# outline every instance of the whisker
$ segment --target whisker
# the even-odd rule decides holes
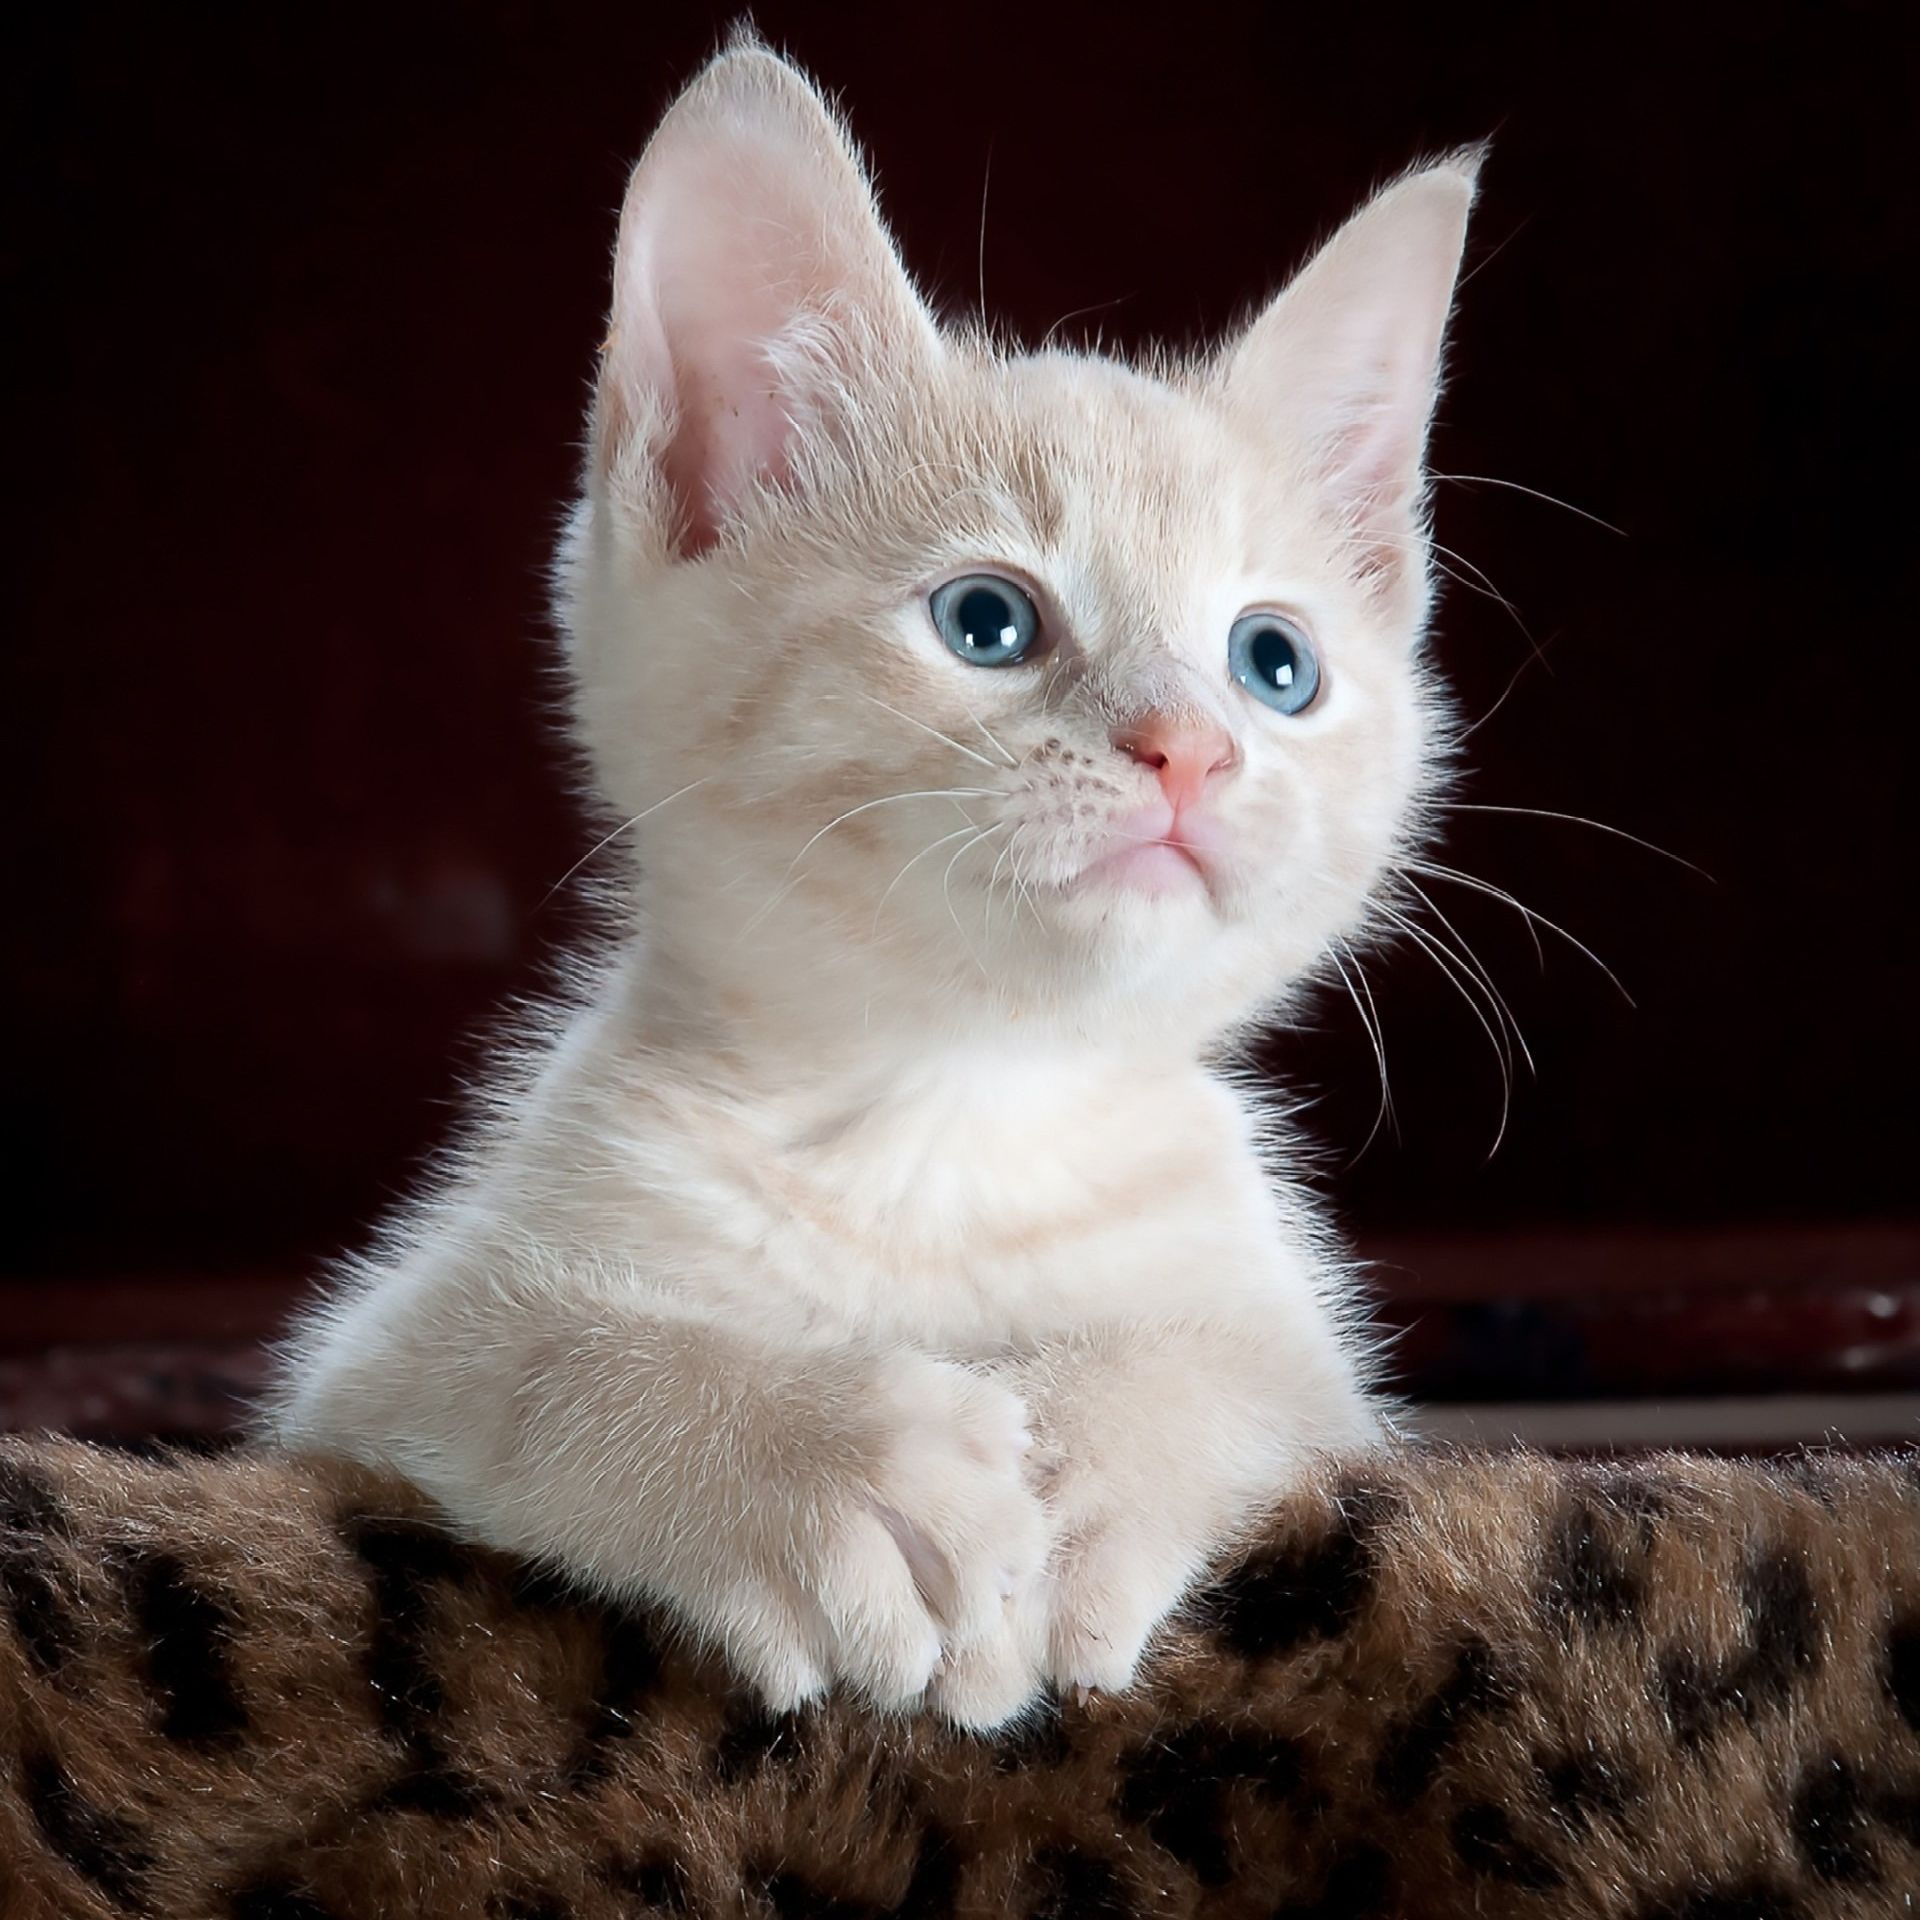
[[[953,832],[939,837],[910,858],[889,883],[876,907],[869,935],[877,935],[881,916],[892,893],[915,865],[939,848],[978,830],[978,824],[969,818],[965,824]]]
[[[1487,968],[1447,916],[1418,884],[1403,876],[1402,882],[1428,909],[1452,938],[1461,961],[1475,970],[1490,1000],[1498,1009],[1519,1048],[1529,1072],[1537,1074],[1537,1068],[1524,1034],[1504,997],[1500,993]]]
[[[994,900],[1002,871],[1013,854],[1017,838],[1017,831],[1009,836],[996,860],[987,880],[988,901],[982,938],[991,938]],[[1018,895],[1009,895],[1013,902],[1013,912],[1017,924],[1018,906]]]
[[[748,918],[741,928],[741,937],[754,930],[790,890],[801,863],[812,847],[833,830],[855,816],[885,805],[920,799],[960,799],[968,797],[995,798],[991,789],[965,789],[918,790],[882,796],[848,809],[810,836],[795,855],[769,899]]]
[[[1130,300],[1135,296],[1129,293],[1101,302],[1091,303],[1063,314],[1051,324],[1042,337],[1038,350],[1044,352],[1050,345],[1058,331],[1071,321],[1089,314],[1106,311]]]
[[[1557,934],[1599,970],[1630,1007],[1637,1007],[1637,1002],[1612,969],[1589,946],[1558,923],[1520,901],[1508,891],[1460,870],[1432,862],[1413,862],[1412,867],[1430,878],[1462,886],[1485,895],[1509,907],[1521,915],[1534,939],[1535,948],[1544,965],[1544,954],[1534,929],[1536,925]]]
[[[858,696],[946,744],[975,762],[996,771],[1000,770],[996,763],[936,728],[860,689],[854,689]]]
[[[1434,480],[1466,485],[1487,485],[1509,489],[1558,507],[1619,537],[1628,538],[1626,530],[1593,513],[1540,490],[1515,482],[1488,476],[1430,473],[1428,477]]]
[[[705,776],[689,783],[626,820],[603,837],[573,863],[542,897],[534,911],[540,912],[572,877],[615,840],[672,802],[708,783],[715,776]]]
[[[1363,1157],[1384,1124],[1398,1137],[1385,1055],[1383,1035],[1379,1026],[1370,986],[1364,1005],[1340,957],[1343,949],[1354,962],[1356,972],[1361,972],[1358,957],[1340,940],[1329,948],[1328,956],[1337,971],[1362,1023],[1374,1055],[1382,1095],[1372,1126],[1350,1165]]]
[[[968,718],[995,751],[1003,757],[1006,767],[1016,770],[1020,764],[1017,758],[991,731],[976,713],[962,702]]]
[[[1545,642],[1535,646],[1529,656],[1522,660],[1500,695],[1488,710],[1456,735],[1455,746],[1462,745],[1496,716],[1511,695],[1528,669],[1536,660],[1544,666],[1549,666],[1547,652],[1559,637],[1557,633],[1549,636]]]
[[[1553,810],[1478,803],[1443,802],[1437,811],[1524,816],[1575,824],[1627,841],[1687,869],[1712,884],[1718,884],[1713,875],[1684,857],[1632,833],[1586,817]]]
[[[980,324],[984,333],[988,324],[985,268],[988,201],[990,188],[993,151],[990,139],[984,168],[978,243],[978,289]]]
[[[1435,555],[1434,563],[1441,574],[1467,590],[1480,594],[1499,606],[1521,634],[1534,656],[1547,665],[1545,653],[1511,600],[1500,591],[1485,571],[1466,557],[1428,535],[1423,538],[1370,533],[1365,537],[1368,544],[1381,542],[1414,547],[1424,545],[1430,557]],[[1469,577],[1446,564],[1449,559],[1468,570]]]
[[[967,936],[951,897],[950,884],[954,867],[961,858],[988,838],[1000,823],[977,831],[972,839],[961,846],[950,859],[943,875],[942,892],[950,918],[961,940],[983,977],[990,978],[985,964]]]
[[[1488,1157],[1492,1159],[1503,1142],[1511,1107],[1512,1079],[1510,1059],[1504,1040],[1487,1018],[1478,999],[1466,983],[1473,977],[1462,973],[1458,963],[1443,946],[1415,923],[1384,902],[1378,902],[1378,910],[1410,937],[1433,962],[1467,1005],[1493,1047],[1501,1078],[1502,1100],[1500,1120]]]

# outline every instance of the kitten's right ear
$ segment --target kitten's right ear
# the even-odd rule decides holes
[[[613,492],[671,516],[675,549],[686,556],[711,546],[744,492],[786,474],[796,435],[825,414],[877,364],[897,374],[906,360],[938,353],[938,334],[880,222],[870,185],[844,132],[819,94],[799,72],[757,42],[738,41],[700,74],[669,110],[632,175],[620,219],[611,323],[602,359],[594,425],[594,458]]]
[[[1344,522],[1373,577],[1393,581],[1406,576],[1419,542],[1424,447],[1437,391],[1442,343],[1483,154],[1466,148],[1444,161],[1401,178],[1350,219],[1224,355],[1216,374],[1228,399],[1303,450],[1321,492]]]

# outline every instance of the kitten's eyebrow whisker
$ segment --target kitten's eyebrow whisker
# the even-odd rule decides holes
[[[627,819],[598,841],[573,863],[542,897],[534,910],[536,914],[542,911],[555,895],[586,865],[615,840],[672,802],[708,783],[715,776],[705,776],[689,783]]]
[[[978,291],[980,324],[984,334],[988,324],[985,269],[988,199],[990,190],[993,150],[990,138],[984,167],[978,242]]]
[[[1530,666],[1537,660],[1543,665],[1548,665],[1547,652],[1559,637],[1558,632],[1549,636],[1545,642],[1535,646],[1528,657],[1523,658],[1500,695],[1487,711],[1461,731],[1455,741],[1455,745],[1462,745],[1496,716],[1511,695]]]
[[[1042,337],[1038,350],[1044,352],[1051,344],[1058,331],[1071,321],[1089,314],[1106,311],[1126,302],[1135,296],[1131,293],[1127,293],[1108,300],[1089,304],[1065,313],[1053,322]]]
[[[1463,485],[1487,485],[1509,489],[1558,507],[1619,537],[1629,538],[1626,530],[1593,513],[1540,490],[1515,482],[1488,476],[1461,475],[1430,472],[1428,477],[1434,480]]]

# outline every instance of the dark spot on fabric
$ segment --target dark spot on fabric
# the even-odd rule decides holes
[[[1700,1883],[1691,1888],[1662,1895],[1636,1912],[1633,1920],[1806,1920],[1806,1910],[1800,1900],[1774,1881],[1755,1877],[1733,1882]]]
[[[253,1883],[233,1895],[228,1904],[229,1920],[336,1920],[334,1912],[302,1885],[277,1878]]]
[[[534,1891],[494,1896],[488,1900],[488,1914],[499,1916],[497,1920],[572,1920],[572,1909],[560,1896],[549,1891]]]
[[[567,1778],[576,1789],[590,1786],[608,1777],[613,1763],[611,1743],[629,1738],[640,1713],[659,1687],[664,1664],[662,1653],[647,1621],[638,1615],[607,1611],[600,1618],[601,1670],[598,1687],[587,1709],[579,1746],[567,1765]]]
[[[1033,1857],[1034,1897],[1027,1909],[1028,1920],[1133,1920],[1139,1909],[1114,1862],[1099,1855],[1068,1845],[1052,1845],[1039,1849]]]
[[[1636,1773],[1622,1762],[1592,1750],[1557,1754],[1535,1754],[1534,1765],[1543,1793],[1553,1812],[1571,1829],[1583,1832],[1596,1814],[1620,1816],[1640,1789]]]
[[[1872,1817],[1890,1828],[1910,1845],[1920,1849],[1920,1783],[1905,1787],[1888,1787],[1877,1790],[1871,1798]]]
[[[683,1914],[692,1912],[692,1888],[684,1862],[670,1851],[655,1851],[632,1858],[611,1860],[601,1870],[600,1879],[617,1891],[634,1895],[644,1907],[670,1914]]]
[[[372,1576],[376,1615],[365,1668],[384,1726],[402,1741],[409,1765],[372,1803],[381,1810],[414,1812],[448,1820],[471,1818],[491,1801],[487,1789],[448,1765],[433,1726],[445,1708],[444,1688],[428,1654],[431,1592],[435,1584],[464,1582],[475,1570],[472,1553],[431,1524],[359,1514],[346,1522],[346,1536]]]
[[[1498,1709],[1505,1703],[1506,1693],[1486,1643],[1474,1638],[1461,1647],[1448,1680],[1411,1715],[1389,1727],[1375,1764],[1375,1784],[1391,1803],[1405,1807],[1429,1787],[1474,1715]]]
[[[1470,1870],[1535,1892],[1560,1886],[1563,1876],[1544,1853],[1517,1836],[1506,1810],[1490,1803],[1475,1803],[1462,1808],[1449,1824],[1454,1851]]]
[[[4,1599],[6,1614],[31,1664],[44,1675],[56,1677],[80,1646],[79,1594],[71,1573],[47,1547],[22,1535],[13,1540],[0,1536],[0,1599]]]
[[[1667,1516],[1671,1505],[1667,1489],[1660,1481],[1643,1470],[1627,1468],[1623,1469],[1605,1469],[1600,1473],[1597,1484],[1606,1501],[1617,1510],[1645,1522],[1651,1522]],[[1643,1527],[1642,1540],[1651,1540],[1651,1527]]]
[[[1736,1713],[1751,1724],[1760,1712],[1778,1706],[1819,1662],[1818,1603],[1804,1566],[1782,1553],[1757,1558],[1746,1570],[1741,1584],[1750,1638],[1747,1648],[1713,1668],[1690,1649],[1675,1649],[1662,1660],[1659,1686],[1678,1742],[1691,1745],[1708,1735],[1727,1715]]]
[[[1545,1540],[1540,1579],[1543,1603],[1550,1612],[1590,1627],[1609,1627],[1631,1622],[1638,1617],[1644,1600],[1643,1577],[1609,1536],[1605,1519],[1591,1502],[1576,1499],[1553,1527]]]
[[[1332,1527],[1317,1538],[1292,1541],[1256,1554],[1228,1573],[1202,1602],[1214,1631],[1231,1651],[1245,1658],[1276,1658],[1312,1640],[1338,1637],[1352,1626],[1370,1598],[1376,1578],[1375,1536],[1400,1503],[1397,1493],[1371,1486],[1356,1486],[1339,1498]]]
[[[1885,1685],[1893,1704],[1911,1729],[1920,1735],[1920,1614],[1909,1615],[1894,1623],[1887,1639]]]
[[[907,1888],[891,1911],[894,1920],[948,1920],[957,1912],[963,1857],[955,1837],[939,1822],[930,1822],[923,1831]]]
[[[1123,1761],[1119,1808],[1128,1823],[1143,1827],[1156,1845],[1192,1870],[1203,1885],[1222,1886],[1232,1878],[1230,1793],[1239,1783],[1249,1783],[1273,1798],[1291,1799],[1301,1791],[1306,1773],[1300,1744],[1281,1736],[1243,1732],[1200,1722],[1155,1739],[1131,1752]]]
[[[25,1800],[31,1815],[50,1850],[122,1910],[135,1914],[149,1911],[144,1882],[153,1858],[139,1839],[138,1829],[131,1823],[83,1798],[51,1755],[36,1752],[25,1759],[21,1769]]]
[[[793,1713],[774,1714],[753,1701],[737,1706],[723,1727],[715,1746],[712,1765],[716,1779],[723,1785],[735,1785],[754,1776],[770,1759],[788,1763],[799,1757],[803,1725],[801,1716]]]
[[[427,1741],[418,1744],[425,1756],[420,1763],[407,1769],[379,1792],[370,1803],[373,1811],[417,1813],[439,1820],[458,1821],[472,1819],[488,1809],[494,1797],[483,1784],[448,1765]]]
[[[1812,1671],[1818,1664],[1820,1648],[1817,1598],[1804,1564],[1786,1553],[1758,1557],[1745,1571],[1742,1588],[1753,1644],[1747,1690],[1774,1699],[1786,1696],[1801,1674]]]
[[[129,1595],[146,1644],[145,1659],[148,1681],[162,1702],[161,1731],[166,1738],[202,1747],[232,1747],[249,1719],[235,1687],[230,1661],[235,1619],[227,1605],[195,1583],[175,1555],[151,1552],[133,1561],[126,1572]]]
[[[1789,1815],[1795,1844],[1815,1874],[1829,1882],[1862,1882],[1877,1878],[1877,1864],[1868,1830],[1868,1818],[1859,1782],[1851,1767],[1837,1757],[1809,1768],[1797,1788]]]
[[[425,1652],[430,1589],[435,1582],[456,1582],[471,1572],[471,1555],[437,1529],[422,1522],[361,1516],[348,1522],[348,1539],[372,1576],[377,1614],[367,1660],[368,1679],[378,1698],[380,1714],[390,1731],[412,1737],[444,1709],[444,1689]]]
[[[1397,1917],[1407,1910],[1395,1895],[1394,1879],[1388,1855],[1378,1845],[1362,1844],[1349,1847],[1336,1857],[1317,1896],[1305,1901],[1293,1901],[1274,1909],[1269,1920],[1372,1920],[1372,1916]]]
[[[782,1870],[752,1875],[759,1882],[766,1905],[778,1920],[885,1920],[885,1910],[866,1898],[827,1890],[804,1876]]]
[[[1738,1698],[1737,1689],[1724,1685],[1691,1650],[1670,1651],[1661,1662],[1658,1686],[1675,1741],[1685,1747],[1698,1743]]]
[[[884,1903],[824,1887],[810,1878],[785,1867],[750,1869],[748,1882],[760,1885],[767,1906],[781,1920],[950,1920],[956,1909],[960,1858],[951,1836],[936,1823],[922,1834],[907,1886],[899,1899]],[[686,1904],[668,1907],[669,1911],[686,1911]]]
[[[39,1469],[20,1459],[0,1457],[0,1532],[13,1532],[30,1538],[71,1539],[72,1523],[53,1481]]]
[[[1057,1704],[1050,1701],[1032,1711],[1017,1726],[994,1737],[989,1744],[994,1769],[1001,1773],[1017,1773],[1033,1770],[1051,1770],[1069,1763],[1075,1751],[1066,1730],[1064,1715]]]
[[[1698,1655],[1681,1647],[1661,1660],[1661,1695],[1676,1740],[1685,1748],[1706,1737],[1724,1713],[1739,1702],[1740,1690],[1707,1668]]]

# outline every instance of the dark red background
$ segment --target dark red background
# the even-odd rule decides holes
[[[1381,175],[1438,146],[1494,134],[1436,464],[1555,493],[1625,528],[1624,539],[1516,491],[1444,485],[1438,535],[1497,582],[1546,656],[1485,596],[1450,589],[1437,646],[1470,715],[1506,702],[1474,739],[1470,800],[1586,814],[1675,849],[1715,883],[1582,827],[1465,815],[1445,857],[1509,886],[1598,949],[1639,998],[1632,1011],[1564,947],[1541,976],[1513,921],[1465,899],[1456,917],[1508,993],[1540,1064],[1490,1165],[1499,1091],[1479,1029],[1417,952],[1374,965],[1402,1127],[1331,1181],[1361,1231],[1898,1220],[1914,1207],[1909,444],[1893,420],[1912,383],[1911,63],[1897,6],[1545,10],[1508,20],[1445,7],[1197,5],[1161,10],[764,5],[760,25],[845,95],[915,269],[953,306],[977,300],[984,179],[987,302],[1028,339],[1073,308],[1117,343],[1210,330],[1262,293]],[[544,898],[590,840],[556,731],[541,572],[568,492],[623,169],[727,13],[623,6],[298,9],[252,17],[68,8],[7,64],[14,381],[5,976],[13,1146],[4,1259],[16,1274],[296,1268],[362,1234],[446,1126],[475,1035],[507,992],[533,987],[571,924],[567,892]],[[1325,1094],[1319,1124],[1341,1166],[1366,1135],[1377,1099],[1370,1054],[1351,1008],[1328,1001],[1320,1033],[1283,1038],[1274,1059]]]

